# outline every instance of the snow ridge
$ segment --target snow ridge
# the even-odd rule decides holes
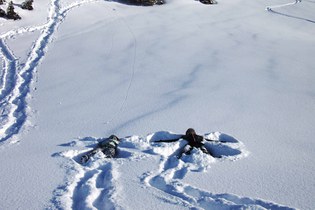
[[[63,184],[55,191],[52,199],[50,208],[65,209],[126,209],[127,207],[120,197],[123,191],[123,186],[119,183],[120,171],[120,166],[126,164],[130,161],[147,160],[148,162],[152,158],[160,159],[159,164],[156,170],[145,172],[138,180],[139,184],[164,202],[180,207],[187,207],[193,209],[292,209],[292,208],[266,201],[229,194],[215,194],[183,182],[183,180],[189,171],[200,172],[205,172],[210,168],[211,164],[217,164],[223,161],[235,161],[246,157],[249,153],[241,142],[229,135],[218,132],[214,132],[204,135],[216,141],[206,143],[206,147],[213,153],[214,157],[204,154],[200,150],[194,149],[191,155],[184,155],[181,160],[176,159],[176,155],[185,144],[184,140],[172,143],[154,143],[154,141],[162,139],[176,138],[180,135],[165,131],[161,131],[147,135],[145,138],[137,136],[125,137],[119,145],[119,154],[118,158],[112,159],[106,159],[103,154],[98,154],[94,157],[85,165],[79,164],[80,156],[90,149],[82,149],[88,147],[94,147],[97,143],[99,139],[92,137],[81,138],[60,146],[72,147],[74,149],[54,154],[53,157],[59,157],[66,158],[67,162],[62,166],[66,171],[67,175]]]

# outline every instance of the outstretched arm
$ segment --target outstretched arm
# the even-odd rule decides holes
[[[204,140],[209,141],[219,141],[217,140],[216,140],[204,138]]]
[[[228,141],[216,140],[204,138],[204,140],[208,141],[219,142],[226,143]]]
[[[173,142],[177,141],[183,137],[179,137],[181,138],[172,139],[162,140],[153,141],[157,143],[162,142],[167,142],[165,143]]]

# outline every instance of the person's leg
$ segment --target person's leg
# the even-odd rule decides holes
[[[193,148],[192,146],[188,145],[187,144],[184,148],[184,153],[188,155],[190,155]]]
[[[106,157],[107,158],[114,158],[116,154],[116,149],[112,147],[108,147],[102,150],[102,151]]]
[[[96,148],[90,151],[90,153],[89,151],[87,155],[90,157],[94,156],[94,155],[102,150],[102,149],[98,147],[99,148]]]
[[[98,147],[99,148],[96,148],[88,152],[84,155],[81,157],[81,161],[82,163],[86,163],[89,159],[97,153],[102,150],[102,149]]]
[[[200,146],[200,149],[203,153],[213,156],[210,152],[210,151],[207,150],[204,146]]]
[[[178,159],[180,159],[184,153],[188,155],[190,154],[192,149],[194,148],[188,144],[186,145],[185,146],[177,156]]]

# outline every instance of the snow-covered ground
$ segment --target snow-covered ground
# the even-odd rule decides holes
[[[286,0],[220,0],[217,5],[206,5],[194,0],[167,0],[165,5],[149,7],[127,5],[116,1],[90,0],[43,0],[34,2],[34,11],[20,10],[19,5],[24,0],[15,0],[16,10],[23,19],[16,21],[0,18],[0,152],[1,156],[0,185],[0,209],[189,209],[315,209],[315,203],[315,146],[314,142],[315,130],[315,0],[294,1]],[[177,137],[190,127],[194,127],[198,133],[218,141],[205,143],[215,156],[210,157],[195,149],[190,156],[183,156],[181,160],[175,159],[175,153],[185,144],[184,140],[172,143],[152,143],[156,140]],[[115,159],[106,159],[100,153],[85,166],[77,163],[81,154],[90,149],[102,138],[115,134],[122,138],[119,157]],[[3,10],[7,5],[0,5]]]

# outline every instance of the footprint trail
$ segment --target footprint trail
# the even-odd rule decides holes
[[[16,143],[10,138],[19,133],[19,132],[27,120],[27,115],[30,109],[27,104],[27,98],[30,92],[30,86],[37,68],[45,57],[48,50],[48,46],[52,42],[54,34],[57,32],[58,26],[62,23],[65,18],[67,13],[73,9],[84,4],[98,1],[100,0],[86,0],[78,1],[63,8],[62,9],[60,0],[51,0],[49,12],[46,23],[38,26],[22,27],[18,29],[11,30],[4,33],[0,34],[0,56],[3,60],[2,71],[0,79],[0,108],[1,112],[0,121],[0,145],[3,144],[10,139],[9,143]],[[25,63],[20,64],[18,58],[14,56],[14,52],[9,47],[6,43],[6,40],[31,32],[40,32],[39,37],[35,40]]]

